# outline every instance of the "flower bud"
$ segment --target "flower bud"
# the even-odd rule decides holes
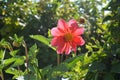
[[[19,42],[13,41],[13,43],[12,43],[14,47],[20,47],[21,44],[17,43]]]
[[[85,23],[85,19],[84,18],[80,18],[79,22],[80,24],[84,24]]]

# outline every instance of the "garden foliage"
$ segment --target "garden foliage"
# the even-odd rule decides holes
[[[73,2],[69,0],[40,0],[38,3],[34,0],[0,0],[0,57],[0,76],[1,80],[56,80],[60,80],[63,78],[67,78],[70,80],[120,80],[120,23],[120,0],[77,0]],[[85,42],[84,46],[77,48],[76,55],[73,51],[67,56],[63,54],[57,56],[56,48],[51,46],[52,37],[50,32],[51,28],[56,27],[58,19],[64,19],[68,22],[71,18],[77,20],[78,24],[84,26],[86,32],[81,36],[84,38]],[[57,58],[61,59],[60,60],[60,64],[57,64]]]

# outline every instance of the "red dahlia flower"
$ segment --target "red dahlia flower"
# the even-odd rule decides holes
[[[52,27],[51,33],[54,38],[52,40],[51,44],[57,48],[57,53],[60,54],[64,54],[65,52],[66,55],[71,54],[69,53],[73,50],[75,53],[76,51],[77,46],[81,46],[84,45],[85,41],[83,39],[80,35],[82,35],[84,32],[84,28],[78,26],[77,22],[75,21],[77,20],[72,20],[74,19],[70,20],[67,24],[63,19],[59,19],[58,22],[58,23],[57,27],[53,28]]]

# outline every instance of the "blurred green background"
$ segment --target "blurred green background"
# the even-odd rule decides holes
[[[6,41],[10,42],[11,45],[16,49],[17,44],[13,43],[14,41],[15,33],[18,37],[23,36],[28,48],[29,49],[32,45],[36,43],[39,50],[37,55],[38,63],[39,68],[43,68],[46,66],[51,65],[56,66],[56,57],[57,55],[55,51],[53,50],[48,46],[38,41],[31,38],[30,39],[30,35],[41,35],[45,37],[50,41],[51,39],[50,30],[52,27],[56,27],[58,19],[62,18],[68,21],[71,19],[75,19],[77,20],[79,25],[81,25],[81,20],[82,19],[86,20],[85,21],[82,25],[84,25],[85,30],[85,34],[83,36],[85,40],[86,44],[82,47],[78,47],[77,54],[78,55],[84,54],[87,55],[87,59],[82,62],[84,62],[84,66],[86,65],[85,69],[87,68],[88,71],[83,72],[84,73],[86,72],[86,75],[85,80],[120,80],[119,74],[120,72],[120,19],[120,1],[118,0],[42,0],[38,1],[34,0],[0,0],[0,37],[1,41],[0,44],[0,48],[1,50],[6,49],[2,44],[3,39]],[[24,50],[22,47],[18,47],[20,48],[19,55],[24,55]],[[79,74],[80,73],[73,69],[72,68],[72,72],[77,72],[79,77],[83,73]],[[78,62],[76,67],[81,69],[79,66],[83,63]],[[12,76],[7,74],[5,80],[9,79]],[[10,55],[5,54],[5,59],[10,58]],[[71,76],[68,74],[70,74],[74,75],[70,72],[69,71],[64,75],[69,76]],[[73,80],[82,80],[83,75],[82,77],[80,79],[75,77]],[[83,70],[84,71],[84,68],[82,68]]]

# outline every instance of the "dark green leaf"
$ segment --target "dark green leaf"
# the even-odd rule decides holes
[[[36,58],[37,54],[38,51],[37,46],[35,43],[31,48],[30,46],[30,49],[28,53],[29,53],[31,59],[32,58]]]
[[[105,22],[109,20],[111,20],[112,16],[111,18],[111,15],[106,16],[103,20],[103,22]]]
[[[104,80],[115,80],[112,74],[108,73],[104,76]]]
[[[93,62],[91,65],[89,70],[92,71],[103,71],[105,68],[105,64],[104,64],[100,62]]]
[[[42,69],[42,71],[41,71],[44,76],[48,74],[52,68],[52,65],[50,65]]]
[[[120,64],[116,64],[112,66],[111,72],[118,73],[120,73]]]

